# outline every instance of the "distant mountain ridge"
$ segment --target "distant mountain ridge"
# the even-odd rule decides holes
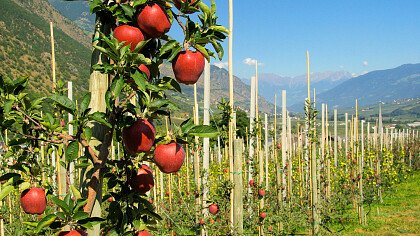
[[[340,84],[334,88],[318,95],[317,100],[318,103],[326,103],[331,106],[342,107],[350,107],[354,105],[356,98],[360,105],[367,105],[382,102],[390,102],[394,100],[409,98],[416,98],[420,97],[420,63],[418,64],[407,64],[391,69],[373,71],[346,81]]]
[[[306,75],[302,75],[293,77],[283,76],[271,73],[260,73],[258,79],[259,94],[272,103],[274,100],[274,95],[277,94],[278,100],[281,95],[281,91],[286,89],[287,97],[287,102],[288,106],[292,106],[295,104],[303,104],[307,95],[307,80]],[[326,72],[319,72],[311,73],[311,87],[316,89],[317,93],[324,92],[346,81],[352,77],[350,72],[342,71],[328,71]],[[250,84],[250,79],[243,79],[244,83]]]

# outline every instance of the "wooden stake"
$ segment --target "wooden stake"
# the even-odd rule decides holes
[[[4,229],[4,220],[1,216],[0,221],[0,236],[5,236]],[[2,199],[0,202],[0,209],[2,209],[3,201]],[[0,183],[0,193],[2,189],[2,186]]]
[[[285,200],[287,196],[287,185],[285,172],[286,168],[287,158],[287,152],[286,154],[287,148],[287,135],[286,124],[287,120],[286,99],[286,90],[282,90],[282,134],[281,132],[282,140],[282,166],[281,170],[282,178],[282,190],[283,188],[282,194],[283,200]]]
[[[69,178],[69,184],[72,185],[74,184],[74,163],[73,161],[69,163],[69,174],[68,172]],[[68,131],[69,135],[73,135],[74,131],[73,130],[73,125],[69,123],[72,121],[73,121],[73,116],[70,112],[68,115],[68,120],[69,124],[68,127]],[[71,81],[68,81],[68,98],[71,100],[73,100],[73,85]],[[68,190],[69,186],[66,186],[66,193]]]
[[[55,48],[54,37],[53,22],[50,22],[50,32],[51,50],[51,56],[52,74],[52,91],[55,92],[56,86],[56,73],[55,56]]]
[[[243,191],[243,174],[242,167],[243,145],[243,139],[235,139],[234,144],[234,183],[235,183],[233,191],[234,198],[233,205],[234,203],[233,222],[234,229],[235,234],[239,235],[243,235],[243,199],[242,195]]]
[[[265,154],[265,188],[268,192],[269,185],[269,181],[268,164],[269,149],[268,142],[268,117],[266,113],[265,116],[265,148],[264,146]]]
[[[83,180],[81,185],[83,189],[88,189],[88,198],[90,199],[84,209],[89,212],[91,217],[101,217],[102,189],[102,178],[100,173],[101,169],[94,169],[92,176],[85,176],[81,179]],[[105,98],[105,94],[108,88],[109,79],[107,74],[103,74],[98,71],[92,71],[90,75],[89,84],[89,89],[92,98],[89,106],[92,113],[99,111],[104,112],[106,109]],[[112,132],[108,132],[109,130],[103,126],[96,123],[93,124],[93,131],[92,138],[89,144],[92,147],[97,147],[101,145],[105,147],[99,155],[104,158],[108,156],[109,152],[108,146],[111,142],[112,138]],[[96,15],[95,30],[93,38],[99,38],[101,33],[106,35],[110,34],[111,28],[109,23],[100,16]],[[103,58],[100,52],[95,49],[92,53],[91,65],[101,64]],[[100,224],[97,224],[91,229],[87,231],[87,234],[93,236],[99,236],[100,232]],[[93,41],[93,45],[101,46],[99,40]],[[84,170],[83,176],[90,172],[88,170]],[[94,180],[88,183],[87,180]],[[109,144],[104,142],[106,140]]]
[[[292,192],[293,187],[292,178],[292,163],[293,165],[292,158],[293,154],[292,145],[291,125],[291,117],[290,119],[288,112],[287,115],[287,124],[286,128],[287,132],[287,176],[288,188],[287,192],[289,201],[291,199],[293,195],[293,190]]]
[[[337,168],[338,166],[338,140],[337,123],[337,109],[334,109],[334,167]]]
[[[255,151],[254,148],[254,135],[255,110],[255,99],[256,101],[255,93],[256,95],[255,88],[256,78],[252,76],[251,80],[251,84],[250,113],[250,133],[253,135],[250,135],[249,140],[249,147],[248,145],[249,151],[249,158],[250,162],[248,165],[248,174],[249,172],[248,179],[248,183],[253,178],[252,176],[253,172],[252,163],[254,160]],[[250,196],[252,189],[248,184],[248,193]]]
[[[210,170],[210,164],[209,160],[210,156],[210,142],[209,138],[203,138],[203,171],[204,171],[202,180],[203,186],[202,209],[202,213],[206,219],[209,213],[207,205],[209,190],[209,185],[208,181]],[[210,125],[210,116],[209,112],[210,106],[210,66],[209,62],[205,59],[204,80],[204,100],[203,123],[205,125]],[[206,235],[206,231],[204,227],[202,227],[202,235]]]

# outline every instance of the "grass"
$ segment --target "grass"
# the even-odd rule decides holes
[[[351,225],[340,235],[420,235],[420,171],[415,172],[404,182],[395,187],[393,191],[386,192],[383,199],[383,204],[379,204],[372,207],[372,210],[367,217],[368,221],[366,226],[356,225],[357,224]]]

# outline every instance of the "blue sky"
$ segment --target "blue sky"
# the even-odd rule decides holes
[[[392,68],[403,64],[420,62],[420,0],[383,0],[379,1],[371,0],[333,1],[265,0],[234,0],[234,37],[233,58],[234,74],[242,78],[248,78],[254,74],[254,67],[243,63],[246,58],[258,59],[261,63],[260,72],[265,73],[273,73],[285,76],[295,76],[305,73],[305,51],[309,50],[311,57],[311,70],[315,72],[343,70],[358,74],[374,70]],[[221,25],[228,26],[228,0],[216,0],[219,18]],[[227,62],[227,40],[225,44],[226,54],[222,62]]]

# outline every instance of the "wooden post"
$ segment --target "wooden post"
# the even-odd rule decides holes
[[[282,190],[283,188],[282,194],[283,200],[285,200],[287,196],[287,185],[285,171],[286,170],[287,156],[286,149],[287,151],[287,135],[286,124],[287,120],[286,99],[286,90],[282,90],[282,134],[281,132],[282,138],[282,165],[281,169],[282,181]]]
[[[197,146],[199,141],[197,136],[195,137],[194,150],[194,175],[196,186],[196,191],[199,193],[201,192],[201,182],[200,167],[200,163],[198,150]],[[196,194],[196,221],[200,220],[199,219],[200,214],[201,202],[199,194],[198,194]],[[195,103],[194,108],[194,124],[197,125],[199,124],[199,120],[198,113],[195,111],[198,110],[198,105],[199,104]],[[196,88],[195,91],[195,98],[196,96]],[[194,87],[196,87],[195,84]]]
[[[229,87],[229,104],[232,113],[234,110],[234,90],[233,85],[234,87],[233,78],[233,0],[229,0],[229,23],[228,46],[228,65]],[[233,167],[233,152],[234,154],[233,147],[233,133],[234,133],[232,121],[232,114],[230,114],[229,125],[229,156],[229,163],[230,177],[230,181],[233,181],[233,177],[232,173]],[[233,195],[231,192],[230,197],[230,224],[232,229],[233,223]]]
[[[4,227],[4,221],[3,217],[0,217],[0,236],[5,236]],[[3,201],[2,199],[0,202],[0,209],[2,209]],[[0,193],[2,189],[1,183],[0,186]],[[3,174],[2,172],[1,174]]]
[[[288,189],[287,191],[288,197],[288,199],[291,200],[293,193],[292,188],[293,190],[292,169],[292,163],[293,165],[292,157],[293,153],[292,144],[291,125],[291,118],[289,117],[289,113],[287,113],[287,124],[286,128],[287,132],[287,176]]]
[[[338,140],[337,123],[337,109],[334,109],[334,167],[337,168],[338,166]]]
[[[243,174],[242,167],[243,145],[243,139],[235,139],[234,144],[234,187],[233,191],[234,199],[233,203],[234,205],[233,219],[233,223],[235,235],[243,235],[243,200],[242,196],[243,190],[243,177],[242,179]]]
[[[265,154],[265,187],[266,191],[268,191],[269,185],[269,180],[268,165],[269,157],[268,159],[269,154],[268,137],[268,117],[266,113],[265,115],[265,148],[264,146]]]
[[[104,112],[106,109],[105,98],[105,94],[108,88],[109,83],[107,74],[103,74],[98,71],[92,71],[90,75],[89,85],[89,89],[92,98],[90,103],[91,113],[98,111]],[[102,187],[102,178],[100,173],[101,169],[97,169],[93,172],[96,177],[86,176],[84,177],[81,185],[84,189],[88,189],[88,193],[85,193],[89,198],[94,197],[93,205],[86,205],[84,209],[91,208],[89,212],[91,217],[101,217]],[[97,147],[103,144],[104,148],[101,150],[102,156],[107,157],[109,153],[109,148],[105,142],[106,139],[110,143],[112,139],[112,132],[108,132],[106,127],[95,122],[93,124],[93,132],[91,142],[88,144],[92,147]],[[95,31],[92,38],[99,38],[101,33],[108,35],[111,29],[109,23],[102,19],[100,16],[96,15]],[[92,51],[91,65],[100,64],[103,62],[101,53],[95,49]],[[100,232],[100,226],[99,224],[87,231],[88,235],[95,236],[99,236]],[[93,45],[101,46],[98,40],[94,40]],[[83,175],[85,175],[90,172],[85,169]],[[86,179],[91,179],[90,183],[87,183]]]
[[[254,135],[255,110],[255,99],[256,101],[255,94],[255,83],[256,78],[252,76],[251,80],[251,84],[250,113],[250,133],[253,135],[250,135],[249,140],[249,158],[250,162],[248,165],[248,173],[249,173],[248,177],[248,181],[249,181],[253,178],[252,176],[253,172],[252,163],[254,160],[255,151],[254,148]],[[248,184],[248,193],[250,196],[252,189]]]
[[[55,48],[54,35],[53,24],[54,23],[50,22],[50,32],[51,50],[51,56],[52,74],[52,91],[55,92],[56,86],[56,73],[55,56]]]
[[[325,158],[325,105],[323,102],[321,105],[321,143],[320,141],[321,147],[321,160],[324,160]]]
[[[344,157],[347,158],[348,152],[348,113],[345,113],[345,153]],[[347,167],[346,168],[347,170]]]
[[[74,184],[74,163],[73,161],[69,163],[69,184],[72,185]],[[73,135],[73,125],[69,123],[72,121],[73,121],[73,115],[69,113],[68,116],[68,120],[69,124],[68,127],[68,131],[69,135]],[[71,100],[73,100],[73,85],[71,81],[69,81],[68,84],[68,98]],[[67,188],[68,190],[68,185]]]
[[[310,157],[310,168],[311,174],[310,172],[311,180],[311,206],[312,220],[311,235],[319,235],[319,230],[320,220],[318,214],[318,195],[317,172],[317,158],[316,143],[311,142],[309,139],[311,138],[309,132],[312,124],[308,120],[307,127],[307,134],[308,144],[311,150],[309,157]],[[307,50],[306,57],[307,70],[308,92],[308,98],[309,106],[311,106],[310,97],[310,70],[309,53]]]
[[[358,164],[359,170],[359,176],[360,174],[359,183],[359,196],[360,204],[359,202],[360,210],[360,222],[361,224],[365,224],[365,218],[363,204],[364,199],[363,196],[363,176],[364,156],[364,120],[362,120],[361,123],[361,154],[359,160],[359,166]]]
[[[209,213],[207,205],[209,190],[208,180],[209,176],[210,168],[210,160],[209,162],[210,154],[210,142],[209,138],[203,138],[203,171],[204,171],[202,180],[203,186],[202,209],[202,213],[206,219]],[[205,125],[210,125],[210,117],[209,113],[210,105],[210,66],[209,62],[205,59],[204,82],[204,88],[203,123]],[[202,235],[206,235],[205,229],[202,226]]]

